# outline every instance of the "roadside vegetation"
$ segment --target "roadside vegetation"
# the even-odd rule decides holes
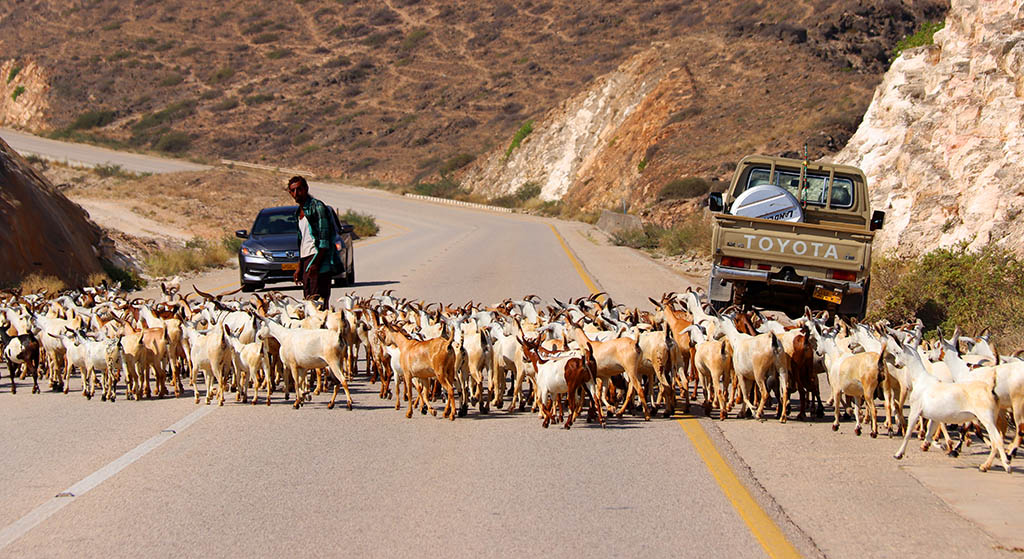
[[[645,224],[642,229],[626,230],[612,235],[612,242],[617,245],[646,250],[659,255],[670,256],[692,253],[708,257],[711,244],[711,230],[710,219],[702,214],[693,214],[668,229],[654,224]]]
[[[356,235],[361,238],[376,236],[379,232],[379,228],[373,215],[356,211],[350,208],[344,213],[339,213],[339,220],[352,225]]]
[[[155,277],[165,277],[223,266],[231,257],[235,256],[241,241],[233,236],[229,236],[219,240],[206,239],[197,237],[186,243],[184,247],[153,251],[144,260],[145,268],[148,274]]]
[[[990,244],[977,251],[968,250],[965,243],[951,248],[936,249],[917,258],[900,257],[892,254],[874,257],[872,265],[872,280],[867,318],[872,321],[886,319],[894,323],[903,323],[921,319],[929,335],[934,336],[935,328],[940,326],[948,337],[958,325],[966,334],[977,335],[987,329],[1000,348],[1010,349],[1024,346],[1024,261],[1008,250]]]

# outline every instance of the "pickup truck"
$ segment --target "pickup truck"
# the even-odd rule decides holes
[[[708,295],[715,306],[720,308],[733,304],[744,304],[784,311],[792,316],[800,314],[805,306],[862,318],[865,312],[870,284],[871,252],[874,234],[884,223],[884,211],[870,211],[866,177],[855,167],[769,156],[748,156],[739,162],[728,191],[710,194],[709,205],[712,215],[712,267]]]

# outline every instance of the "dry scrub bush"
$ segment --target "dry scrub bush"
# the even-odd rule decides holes
[[[33,273],[22,280],[19,286],[24,294],[39,293],[44,291],[49,294],[55,294],[67,287],[65,283],[60,279],[51,275],[45,275],[37,273]]]
[[[999,347],[1005,351],[1024,347],[1024,262],[1008,250],[990,244],[977,251],[969,251],[965,243],[951,248],[937,249],[914,259],[889,254],[874,258],[868,312],[868,320],[887,319],[895,323],[909,322],[920,318],[930,334],[940,325],[948,336],[958,325],[964,332],[975,335],[988,328]]]
[[[219,241],[196,238],[186,243],[185,247],[152,252],[145,259],[146,269],[150,275],[158,277],[167,277],[187,272],[222,266],[234,253],[228,239]]]
[[[619,246],[627,246],[632,248],[652,250],[668,256],[694,252],[704,256],[710,253],[711,227],[709,218],[701,214],[692,214],[681,222],[674,225],[670,228],[665,228],[652,224],[645,224],[643,229],[628,230],[619,232],[612,235],[612,242]]]

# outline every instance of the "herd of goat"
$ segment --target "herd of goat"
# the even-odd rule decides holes
[[[333,309],[272,292],[239,302],[199,291],[181,297],[178,285],[163,285],[163,300],[143,300],[104,285],[58,294],[0,294],[0,345],[15,393],[17,376],[33,378],[33,392],[39,392],[39,378],[67,394],[74,371],[80,375],[83,395],[91,399],[99,383],[101,400],[114,402],[122,378],[128,399],[183,395],[185,375],[198,403],[202,391],[207,404],[233,391],[240,402],[257,403],[262,389],[268,406],[276,389],[297,408],[333,385],[332,409],[341,389],[351,410],[349,383],[361,373],[398,409],[407,401],[406,418],[417,409],[437,415],[432,402],[444,401],[443,417],[453,420],[475,405],[481,414],[495,409],[523,410],[530,402],[546,427],[555,419],[569,429],[587,404],[587,419],[604,425],[607,417],[631,410],[647,419],[660,408],[671,417],[681,397],[683,411],[702,393],[704,414],[724,419],[738,405],[737,417],[764,418],[766,406],[775,405],[775,416],[784,423],[789,416],[791,394],[799,394],[798,419],[823,415],[826,404],[835,408],[833,430],[851,407],[858,436],[866,426],[874,438],[879,430],[876,400],[882,400],[887,434],[904,434],[896,458],[902,458],[912,432],[923,437],[923,450],[942,433],[948,453],[955,454],[974,432],[991,446],[981,471],[989,470],[997,453],[1006,472],[1024,431],[1024,362],[1017,356],[999,355],[984,338],[954,337],[923,343],[921,323],[900,327],[851,323],[808,310],[799,320],[773,319],[735,308],[716,313],[699,292],[665,293],[650,311],[624,308],[602,294],[547,306],[535,295],[490,306],[471,303],[458,307],[401,299],[388,291],[364,298],[349,294],[337,299]],[[821,373],[828,379],[828,400],[823,403],[818,383]],[[957,425],[959,442],[951,441],[945,426]]]

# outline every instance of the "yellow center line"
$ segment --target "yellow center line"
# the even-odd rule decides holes
[[[592,294],[600,292],[600,290],[586,272],[582,265],[575,256],[562,236],[554,226],[555,225],[549,223],[549,226],[558,240],[574,267],[576,271]]]
[[[683,415],[677,411],[677,420],[695,448],[714,479],[755,538],[770,557],[779,559],[802,557],[792,545],[779,527],[758,503],[720,453],[697,418]],[[592,294],[600,291],[570,249],[562,236],[553,225],[549,224],[575,269]]]
[[[770,557],[777,558],[794,558],[802,556],[788,540],[780,528],[757,502],[722,456],[697,418],[681,416],[677,419],[720,488],[746,524],[748,528]]]

